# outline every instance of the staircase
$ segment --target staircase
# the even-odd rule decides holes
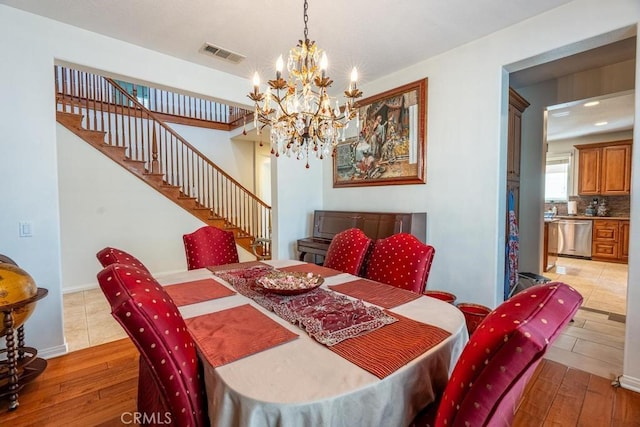
[[[270,259],[271,208],[227,174],[164,123],[159,114],[151,111],[110,78],[55,65],[57,121],[62,125],[184,209],[205,223],[234,233],[237,244],[255,254],[258,259]]]

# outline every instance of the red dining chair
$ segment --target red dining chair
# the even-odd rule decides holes
[[[235,263],[239,263],[239,258],[233,233],[211,226],[205,226],[192,233],[183,235],[183,238],[188,268],[190,270],[212,266]]]
[[[470,338],[455,367],[438,404],[432,404],[420,413],[412,423],[412,427],[436,426],[511,426],[515,411],[527,383],[547,350],[579,308],[583,299],[579,293],[568,285],[558,282],[552,282],[531,287],[506,301],[488,315]]]
[[[157,424],[168,424],[178,426],[207,426],[206,400],[204,387],[194,341],[187,330],[184,320],[175,305],[155,279],[135,267],[119,264],[111,264],[100,272],[97,277],[101,288],[111,306],[113,316],[125,330],[140,352],[137,411],[149,417],[155,416]]]
[[[429,273],[435,253],[435,247],[420,242],[414,235],[406,233],[398,233],[384,239],[380,239],[375,242],[366,266],[365,277],[369,279],[418,293],[424,292]]]
[[[368,249],[373,241],[365,235],[363,231],[357,228],[351,228],[336,234],[329,245],[323,266],[358,276],[361,272]]]
[[[144,265],[141,261],[134,256],[120,249],[110,247],[106,247],[100,251],[95,255],[103,267],[107,267],[109,265],[117,263],[132,266],[144,271],[148,274],[151,275],[150,271]]]

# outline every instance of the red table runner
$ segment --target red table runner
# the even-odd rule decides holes
[[[358,336],[341,342],[328,348],[344,358],[382,379],[438,344],[452,334],[438,327],[422,323],[395,313],[391,313],[398,321],[364,335]]]
[[[244,305],[188,319],[185,322],[201,353],[213,367],[218,367],[295,339],[299,336],[283,327],[250,305]]]
[[[330,346],[358,335],[367,333],[396,321],[394,317],[373,306],[367,306],[360,300],[353,300],[337,293],[320,288],[298,295],[286,296],[266,291],[255,280],[267,274],[272,270],[259,267],[251,267],[245,270],[218,272],[217,275],[230,283],[241,294],[252,299],[262,306],[273,312],[282,318],[302,328],[313,338],[323,344]]]
[[[165,286],[164,289],[170,295],[177,307],[229,296],[237,293],[221,284],[213,279],[208,279],[204,279]]]
[[[387,309],[393,308],[419,298],[419,294],[409,291],[381,283],[365,279],[359,279],[357,280],[328,287],[333,290],[368,302]]]

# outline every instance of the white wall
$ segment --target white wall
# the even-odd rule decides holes
[[[427,286],[451,291],[458,295],[458,301],[473,301],[494,307],[500,300],[504,267],[504,239],[505,197],[507,82],[504,67],[554,50],[568,52],[565,46],[628,26],[637,26],[640,16],[640,3],[635,0],[604,2],[593,0],[577,0],[568,4],[363,86],[366,97],[425,77],[429,77],[427,159],[427,185],[349,188],[332,189],[330,164],[325,165],[324,209],[427,211],[428,215],[427,240],[438,249]],[[624,374],[631,378],[640,379],[640,359],[633,360],[631,354],[640,354],[640,293],[640,243],[633,243],[630,251],[628,313],[634,313],[635,322],[628,321]],[[640,196],[636,190],[632,203],[632,241],[640,242]],[[633,174],[634,187],[640,187],[640,174]],[[640,162],[640,153],[634,151],[634,166]],[[636,80],[640,74],[636,63]],[[640,109],[636,109],[637,123]]]
[[[253,173],[254,152],[253,143],[246,141],[241,141],[235,142],[231,141],[229,132],[225,131],[168,123],[171,128],[219,167],[246,188],[251,191],[255,191]]]
[[[322,183],[326,180],[323,170],[323,164],[331,163],[329,159],[321,161],[314,158],[309,159],[310,169],[305,168],[306,160],[298,160],[293,157],[282,156],[272,157],[271,170],[272,194],[272,206],[276,207],[273,211],[273,236],[275,236],[272,256],[276,259],[297,259],[298,255],[296,243],[297,239],[311,235],[313,220],[313,211],[321,208]]]

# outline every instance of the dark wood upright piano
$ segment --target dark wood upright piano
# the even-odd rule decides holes
[[[403,232],[412,234],[426,244],[426,213],[395,213],[344,211],[316,210],[314,214],[313,235],[296,241],[300,259],[302,262],[307,254],[326,256],[327,250],[331,241],[336,234],[350,228],[359,228],[371,239],[378,239],[387,237],[397,233]]]

